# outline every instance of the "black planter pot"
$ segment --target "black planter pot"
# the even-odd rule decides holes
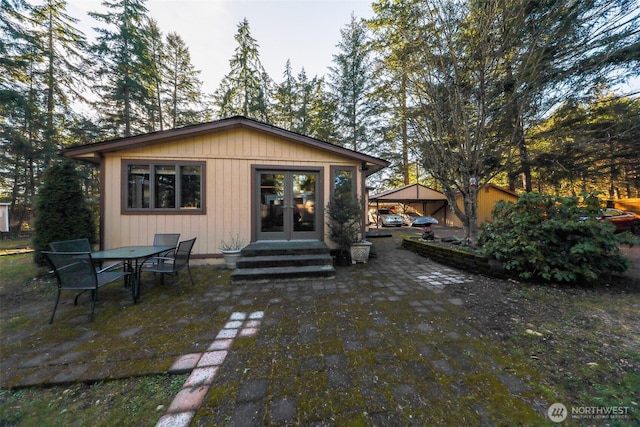
[[[351,263],[350,255],[347,251],[346,253],[341,251],[340,251],[336,253],[335,260],[336,266],[349,266],[353,263]]]

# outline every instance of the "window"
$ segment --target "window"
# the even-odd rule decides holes
[[[354,198],[356,197],[355,178],[355,168],[342,168],[332,167],[332,179],[333,183],[332,192],[332,197],[350,196]]]
[[[161,212],[193,212],[202,213],[204,204],[203,196],[204,170],[204,162],[182,162],[178,163],[162,162],[151,162],[125,161],[123,165],[124,177],[124,212],[147,212],[151,210]]]

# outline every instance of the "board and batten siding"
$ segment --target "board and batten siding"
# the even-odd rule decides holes
[[[478,191],[478,225],[482,225],[486,222],[491,220],[493,210],[499,201],[507,201],[515,203],[518,199],[517,195],[507,190],[502,189],[494,185],[489,184],[481,187]],[[451,209],[447,214],[446,226],[462,227],[462,223]],[[456,199],[458,206],[464,211],[462,195],[457,195]]]
[[[323,168],[323,202],[325,206],[329,199],[331,180],[331,165],[355,167],[359,166],[357,162],[332,153],[248,129],[234,129],[215,133],[190,137],[168,143],[157,144],[105,154],[103,161],[105,176],[103,200],[104,248],[150,244],[155,233],[168,233],[179,232],[182,240],[197,237],[193,251],[194,255],[209,256],[219,254],[221,241],[237,234],[249,241],[251,236],[252,182],[252,165],[288,168]],[[143,161],[156,160],[205,161],[205,214],[122,214],[123,160],[137,160]],[[360,182],[359,170],[355,182]]]

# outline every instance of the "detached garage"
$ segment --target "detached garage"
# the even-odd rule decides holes
[[[449,207],[446,197],[443,193],[420,184],[413,184],[399,188],[385,191],[370,197],[370,202],[377,205],[386,204],[400,204],[414,209],[423,215],[430,216],[438,220],[440,224],[450,227],[462,227],[462,223]],[[485,184],[478,190],[478,224],[480,225],[490,220],[492,212],[497,202],[502,201],[516,202],[518,198],[517,193],[493,184]],[[460,194],[456,196],[457,205],[463,208],[462,195]]]
[[[420,184],[412,184],[400,188],[388,190],[372,196],[369,199],[371,204],[379,206],[383,204],[401,204],[408,208],[412,208],[418,212],[426,216],[430,216],[438,220],[442,224],[446,224],[448,216],[455,216],[447,209],[448,203],[446,197],[441,192]]]

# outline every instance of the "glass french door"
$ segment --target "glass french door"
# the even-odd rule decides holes
[[[319,188],[319,172],[313,171],[278,170],[268,171],[257,171],[256,182],[257,186],[255,206],[258,211],[257,215],[256,234],[257,240],[285,240],[320,239],[320,227],[321,211],[316,210],[316,204]]]

